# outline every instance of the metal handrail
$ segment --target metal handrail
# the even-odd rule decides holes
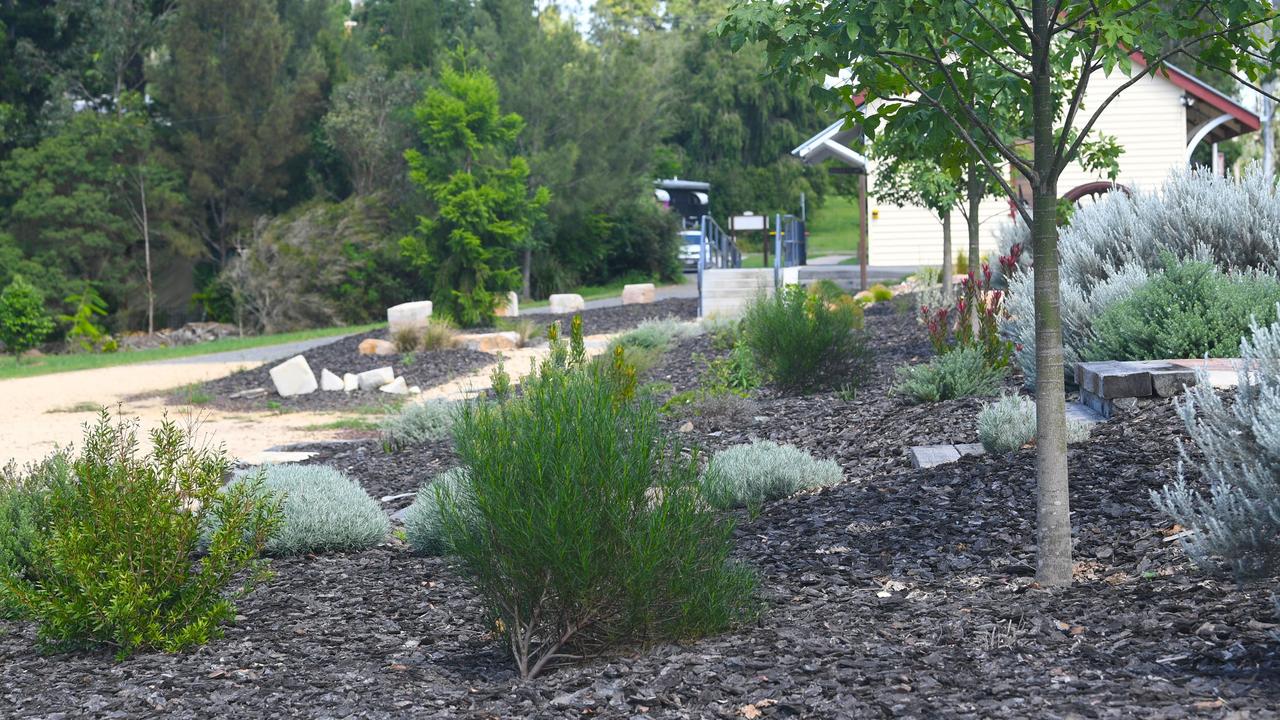
[[[740,268],[742,264],[742,256],[734,238],[723,230],[710,215],[703,215],[700,220],[701,239],[698,266],[699,316],[703,316],[703,280],[705,271],[711,269]]]

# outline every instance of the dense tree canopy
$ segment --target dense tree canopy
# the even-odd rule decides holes
[[[447,269],[447,253],[399,252],[398,239],[421,232],[420,218],[439,218],[445,205],[436,185],[461,171],[457,154],[422,140],[413,105],[442,84],[457,56],[494,79],[501,116],[522,117],[522,131],[501,148],[512,196],[519,184],[528,198],[544,187],[546,202],[492,258],[496,291],[511,283],[526,296],[542,296],[580,284],[676,274],[674,225],[653,200],[652,180],[672,176],[711,181],[713,214],[795,212],[805,192],[812,207],[836,187],[824,168],[804,168],[788,152],[830,119],[822,102],[778,79],[764,78],[765,54],[736,55],[709,31],[728,8],[725,0],[601,2],[587,21],[531,0],[370,0],[357,4],[310,0],[0,0],[0,282],[20,271],[43,291],[51,314],[67,311],[61,300],[88,282],[102,294],[115,329],[145,328],[148,300],[155,300],[161,325],[200,317],[282,327],[333,317],[352,322],[381,316],[379,304],[436,296],[445,282],[464,282]],[[264,277],[246,278],[265,262],[229,263],[239,252],[296,245],[324,254],[337,277],[330,292],[307,279],[282,277],[306,265],[282,263]],[[262,313],[245,288],[283,285],[323,295],[326,313]],[[405,150],[434,166],[429,184],[412,180]],[[344,240],[318,229],[316,219],[359,230],[359,240]],[[146,250],[155,251],[153,282],[147,281]],[[148,199],[146,228],[139,224],[142,195]]]

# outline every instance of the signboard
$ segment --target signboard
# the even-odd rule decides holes
[[[760,231],[766,229],[766,220],[767,216],[761,215],[748,214],[733,216],[730,219],[731,231]]]

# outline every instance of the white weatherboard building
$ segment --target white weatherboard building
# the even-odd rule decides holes
[[[1116,183],[1130,189],[1152,189],[1161,185],[1170,173],[1189,166],[1192,151],[1201,143],[1215,143],[1260,129],[1258,114],[1185,72],[1171,67],[1153,76],[1148,75],[1120,94],[1103,112],[1094,131],[1114,137],[1123,149]],[[942,227],[934,213],[918,206],[899,207],[875,198],[875,163],[850,147],[860,134],[857,129],[843,129],[839,120],[795,149],[792,153],[810,165],[833,159],[869,174],[869,191],[863,212],[867,218],[869,266],[875,267],[913,269],[926,265],[942,265]],[[1074,165],[1064,171],[1059,182],[1059,193],[1074,201],[1111,189],[1107,178]],[[996,229],[1014,216],[1008,198],[989,198],[982,202],[980,216],[982,255],[996,249]],[[1117,71],[1109,76],[1094,75],[1085,94],[1084,109],[1094,108],[1130,77]],[[960,212],[952,212],[953,252],[967,249],[967,228]],[[1135,72],[1142,72],[1140,61],[1135,63]]]

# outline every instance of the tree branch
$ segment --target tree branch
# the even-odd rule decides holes
[[[1011,186],[966,129],[952,113],[937,101],[927,95],[920,87],[919,83],[897,64],[890,60],[885,61],[910,85],[915,88],[919,97],[925,98],[927,104],[935,109],[954,126],[958,134],[984,166],[999,183],[1025,222],[1030,226],[1031,220],[1029,212],[1016,201],[1016,194]],[[989,138],[994,133],[979,122],[978,126]]]
[[[993,52],[964,34],[953,30],[951,34],[965,41],[982,53],[1004,71],[1019,78],[1029,82],[1031,78],[1030,73],[1018,70],[1007,64],[996,56]]]
[[[975,0],[965,0],[965,3],[973,13],[979,17],[999,38],[1003,44],[1020,57],[1029,62],[1032,60],[1030,54],[1025,53],[1018,49],[1007,35],[985,14],[979,9]],[[1021,27],[1030,34],[1030,28],[1023,22]]]
[[[1095,31],[1092,43],[1086,53],[1081,69],[1081,76],[1072,95],[1054,156],[1055,167],[1061,167],[1064,163],[1070,141],[1070,133],[1089,83],[1094,68],[1093,59],[1097,51],[1100,38],[1099,31]]]

